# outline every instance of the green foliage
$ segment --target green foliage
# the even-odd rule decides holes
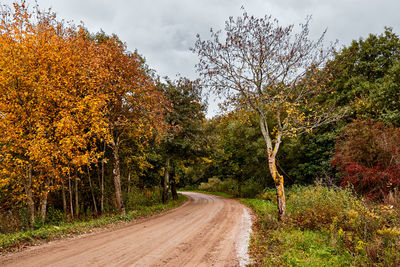
[[[55,207],[50,206],[47,211],[46,222],[46,224],[53,225],[59,225],[64,222],[66,221],[66,217],[64,213],[60,210],[53,208]]]
[[[350,105],[354,115],[378,119],[396,125],[400,125],[400,106],[399,102],[400,96],[398,88],[400,84],[399,75],[398,71],[400,62],[400,41],[399,36],[394,33],[391,28],[385,28],[385,33],[378,35],[370,34],[368,38],[355,41],[348,47],[345,47],[336,57],[332,64],[341,63],[333,67],[333,71],[339,72],[332,84],[336,88],[335,97],[341,105]]]
[[[202,100],[202,87],[198,80],[192,81],[185,78],[181,78],[178,80],[173,82],[167,79],[166,84],[158,84],[159,90],[163,92],[168,98],[172,106],[171,112],[166,115],[166,120],[169,126],[171,127],[169,132],[165,137],[161,145],[162,152],[174,159],[183,160],[192,159],[203,154],[204,142],[204,136],[202,133],[202,125],[205,119],[205,111],[206,105]]]
[[[240,187],[240,193],[239,190],[239,182],[231,178],[226,179],[222,181],[216,177],[212,177],[214,178],[209,178],[207,183],[203,182],[199,185],[197,189],[201,191],[212,192],[219,192],[226,193],[230,195],[233,195],[237,197],[255,197],[262,189],[259,183],[252,180],[248,180],[243,183]]]
[[[237,191],[237,182],[232,179],[227,179],[223,181],[222,182],[219,178],[213,177],[214,178],[209,178],[207,183],[201,183],[198,188],[200,190],[210,192],[222,192],[234,195]]]
[[[252,179],[248,179],[250,180],[246,180],[241,187],[240,192],[238,192],[238,196],[240,197],[247,198],[253,198],[263,190],[263,186],[258,182]]]
[[[127,194],[126,201],[126,206],[128,210],[134,210],[138,207],[142,206],[146,206],[146,207],[158,204],[160,204],[162,199],[161,194],[162,196],[162,189],[159,187],[154,187],[151,189],[146,188],[142,189],[136,188],[138,187],[133,187],[129,193]]]
[[[248,199],[244,198],[240,200],[243,204],[244,204],[252,208],[256,213],[259,219],[259,226],[260,224],[262,230],[278,229],[279,225],[276,215],[276,203],[270,201],[266,201],[261,199]],[[275,193],[275,201],[276,199],[276,191]]]
[[[257,194],[257,198],[270,201],[271,202],[277,201],[276,200],[276,190],[272,188],[265,188],[263,192],[258,195]],[[287,196],[287,191],[286,194]]]
[[[199,188],[200,190],[213,191],[220,191],[244,197],[253,197],[259,193],[268,185],[272,183],[269,177],[266,148],[265,143],[259,130],[258,118],[253,114],[249,114],[241,112],[234,112],[208,121],[206,125],[206,133],[208,136],[208,156],[203,158],[204,159],[195,166],[188,168],[186,174],[195,177],[192,181],[203,181]]]
[[[335,140],[342,130],[352,119],[361,118],[372,118],[387,123],[391,123],[396,127],[400,126],[400,77],[400,37],[387,27],[382,34],[371,34],[366,38],[353,41],[351,45],[344,48],[336,54],[335,59],[327,65],[326,69],[332,74],[331,88],[333,93],[326,97],[338,104],[336,109],[348,109],[347,116],[338,121],[314,130],[311,134],[306,134],[284,141],[277,160],[286,174],[288,184],[310,184],[317,178],[334,177],[331,182],[337,184],[341,181],[337,177],[336,171],[332,168],[330,162],[334,152]]]
[[[253,113],[247,112],[235,112],[237,113],[227,115],[220,118],[216,130],[219,138],[216,145],[219,149],[214,160],[219,169],[218,177],[222,178],[229,177],[237,181],[241,186],[248,180],[252,180],[264,187],[271,182],[268,168],[267,157],[267,149],[263,138],[259,128],[258,116]],[[264,188],[261,189],[258,193]]]
[[[334,150],[335,140],[338,131],[341,127],[340,125],[332,123],[332,124],[322,126],[313,132],[297,136],[297,137],[285,141],[282,145],[278,158],[279,165],[287,176],[286,181],[287,184],[312,184],[317,178],[324,178],[327,176],[333,176],[334,173],[331,164],[332,151]]]
[[[202,100],[202,88],[198,80],[192,81],[182,78],[174,82],[167,80],[166,84],[159,84],[159,90],[163,92],[168,98],[172,106],[171,112],[166,115],[167,123],[171,126],[171,130],[167,135],[163,143],[164,152],[174,157],[182,159],[199,154],[201,154],[202,148],[201,132],[202,128],[201,126],[205,118],[204,112],[205,112],[206,105]]]

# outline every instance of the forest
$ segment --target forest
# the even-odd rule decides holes
[[[46,239],[59,234],[51,227],[83,223],[98,225],[119,220],[130,220],[141,212],[145,213],[178,205],[185,199],[177,191],[191,190],[222,193],[239,199],[254,210],[258,217],[249,249],[256,265],[300,265],[312,260],[315,265],[330,263],[334,265],[370,265],[395,266],[400,263],[400,68],[400,36],[388,27],[378,34],[355,38],[351,44],[340,48],[324,43],[324,33],[317,41],[309,37],[310,19],[299,26],[282,26],[270,17],[257,18],[244,13],[242,17],[228,19],[223,33],[213,30],[209,39],[198,36],[192,50],[199,58],[196,67],[199,79],[159,77],[138,51],[131,52],[120,37],[103,32],[91,33],[83,26],[59,20],[54,12],[29,7],[22,1],[0,13],[0,248],[5,250],[36,238]],[[207,103],[205,96],[210,91],[223,98],[221,115],[206,119]]]

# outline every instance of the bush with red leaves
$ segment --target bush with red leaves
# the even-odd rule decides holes
[[[352,185],[357,192],[371,199],[381,199],[394,189],[400,187],[400,129],[383,123],[370,120],[356,120],[346,126],[343,132],[336,141],[334,158],[332,163],[343,175],[342,186]]]

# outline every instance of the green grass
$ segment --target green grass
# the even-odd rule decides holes
[[[260,199],[252,199],[242,198],[244,199],[240,199],[240,202],[251,208],[255,211],[258,216],[262,217],[266,212],[270,214],[272,214],[276,213],[276,204],[270,201],[268,201]]]
[[[180,194],[179,199],[175,201],[171,201],[166,204],[158,204],[151,206],[140,206],[133,210],[128,212],[124,215],[114,215],[85,221],[81,221],[70,223],[64,223],[58,226],[46,225],[36,230],[24,231],[8,234],[0,234],[0,252],[11,251],[9,250],[17,249],[21,247],[38,243],[42,241],[47,241],[71,236],[90,232],[97,228],[111,227],[122,222],[128,222],[133,220],[150,216],[172,209],[181,205],[187,200],[187,197]]]
[[[257,215],[258,219],[253,226],[253,233],[250,245],[250,253],[256,266],[348,266],[352,264],[352,257],[349,253],[342,249],[334,248],[330,242],[330,236],[328,231],[312,230],[303,230],[296,227],[279,224],[276,219],[276,204],[270,201],[258,199],[241,199],[241,202],[254,210]]]

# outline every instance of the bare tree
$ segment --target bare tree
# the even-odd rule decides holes
[[[258,114],[260,122],[260,126],[267,148],[269,169],[276,186],[279,218],[283,219],[285,215],[286,205],[284,189],[284,178],[278,171],[276,165],[276,156],[283,138],[293,136],[335,119],[331,109],[327,107],[320,106],[322,100],[329,91],[327,84],[331,75],[327,69],[326,63],[333,54],[333,45],[326,48],[322,45],[325,31],[318,40],[312,41],[309,37],[309,28],[310,18],[305,19],[305,23],[299,25],[299,29],[296,33],[294,25],[284,27],[280,26],[277,20],[267,16],[260,18],[251,17],[245,12],[242,16],[235,19],[231,17],[226,22],[224,33],[211,30],[211,40],[202,41],[198,34],[193,51],[198,54],[200,59],[196,67],[204,82],[209,88],[228,99],[226,103],[240,109],[243,108],[252,110]]]

